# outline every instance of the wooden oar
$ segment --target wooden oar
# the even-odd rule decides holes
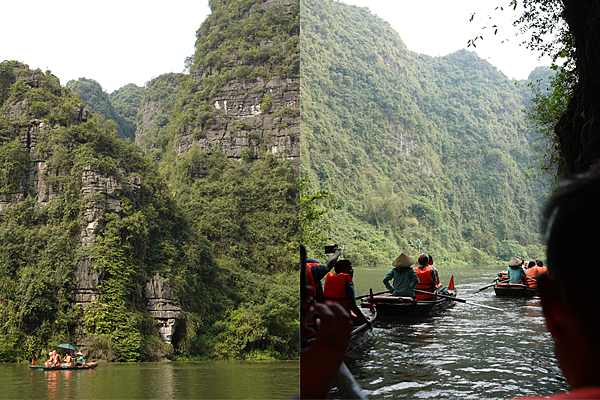
[[[494,286],[498,283],[505,283],[509,281],[507,280],[495,280],[495,282],[493,284],[487,285],[481,288],[465,292],[467,294],[472,294],[477,293],[486,289]]]
[[[356,301],[357,300],[368,297],[371,295],[369,294],[365,294],[367,295],[363,295],[356,297]],[[375,295],[373,296],[378,295],[385,294],[391,292],[388,290],[385,291],[372,294]]]
[[[471,305],[487,308],[498,311],[504,311],[501,309],[477,303],[475,303],[462,299],[451,296],[443,295],[439,293],[430,292],[414,289],[414,292],[423,294],[432,295],[436,295],[440,297],[459,302],[464,303]]]

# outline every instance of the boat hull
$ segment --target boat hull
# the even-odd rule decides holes
[[[433,300],[416,300],[411,298],[394,296],[375,296],[373,300],[378,312],[379,316],[386,317],[386,316],[395,317],[415,316],[416,317],[433,315],[446,309],[453,305],[456,302],[453,300],[440,298]],[[456,290],[449,292],[452,297],[456,297]]]
[[[529,287],[524,285],[518,284],[497,284],[494,289],[496,296],[501,297],[532,297],[537,295],[537,288]]]
[[[369,320],[370,324],[365,324],[355,327],[351,333],[351,335],[346,352],[346,354],[351,352],[358,347],[365,343],[372,335],[374,323],[377,317],[378,313],[376,306],[372,309],[366,308],[361,307],[361,310],[367,319]]]
[[[78,366],[74,365],[70,366],[65,366],[47,367],[43,365],[29,365],[29,368],[37,370],[51,371],[74,370],[82,370],[93,369],[97,367],[99,365],[95,362],[91,362],[93,363],[87,363],[84,365]]]

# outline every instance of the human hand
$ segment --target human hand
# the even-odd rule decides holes
[[[320,321],[316,338],[310,347],[302,351],[301,358],[301,381],[300,396],[304,399],[325,399],[333,384],[345,355],[353,325],[350,317],[344,308],[337,304],[314,304],[319,315]]]

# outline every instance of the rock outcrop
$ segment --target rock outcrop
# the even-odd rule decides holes
[[[185,316],[180,308],[175,306],[173,296],[171,292],[168,280],[163,279],[157,272],[146,285],[144,295],[147,301],[147,305],[151,315],[155,316],[157,323],[159,332],[164,342],[170,345],[179,321],[184,320]]]

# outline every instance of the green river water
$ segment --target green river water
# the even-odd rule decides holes
[[[432,398],[437,399],[505,399],[527,395],[545,395],[569,390],[554,356],[553,341],[545,326],[539,299],[507,298],[496,297],[492,288],[470,295],[464,292],[484,286],[497,276],[498,267],[471,267],[453,268],[438,268],[442,284],[447,285],[453,274],[459,298],[502,309],[501,312],[459,303],[435,316],[429,317],[381,318],[376,321],[373,336],[362,346],[347,356],[345,362],[370,399]],[[386,290],[381,280],[390,268],[357,269],[354,278],[358,295],[367,293],[370,287],[375,292]],[[338,396],[335,388],[331,397]]]
[[[552,339],[545,327],[539,299],[497,298],[491,288],[470,296],[465,292],[485,285],[496,276],[499,268],[448,268],[439,268],[442,283],[446,285],[453,274],[460,298],[502,309],[500,312],[459,303],[435,316],[423,318],[381,318],[376,321],[373,336],[362,346],[346,357],[346,363],[370,399],[432,398],[437,399],[505,399],[526,395],[546,395],[568,389],[554,355]],[[299,391],[299,366],[297,362],[192,362],[100,364],[96,370],[47,372],[29,370],[25,364],[0,364],[0,398],[23,399],[281,399]],[[354,279],[358,295],[365,293],[372,287],[375,292],[385,290],[381,280],[389,268],[357,268]],[[330,397],[339,397],[336,387]]]
[[[75,371],[33,371],[23,364],[0,364],[0,398],[13,399],[255,399],[281,399],[299,391],[299,361],[287,362],[175,362],[153,363],[102,363],[95,370]]]

